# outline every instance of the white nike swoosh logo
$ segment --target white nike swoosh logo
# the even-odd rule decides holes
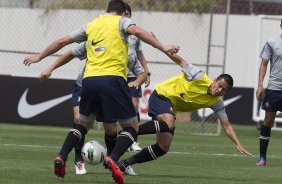
[[[198,114],[201,118],[205,118],[209,116],[215,112],[211,109],[209,108],[203,108],[198,110]],[[242,97],[242,95],[238,95],[238,96],[232,98],[224,101],[224,105],[225,107],[236,101]]]
[[[27,88],[26,90],[21,97],[18,104],[18,113],[20,116],[21,117],[26,119],[31,118],[53,107],[67,100],[72,96],[71,94],[67,95],[57,98],[43,102],[36,104],[29,104],[26,99],[26,98],[28,90]]]

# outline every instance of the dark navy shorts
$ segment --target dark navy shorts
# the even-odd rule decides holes
[[[262,109],[268,112],[273,112],[282,111],[282,90],[274,90],[266,89],[265,91],[264,98],[262,106]]]
[[[96,77],[90,77],[83,79],[82,86],[83,86],[82,91],[80,105],[80,114],[86,117],[91,117],[91,114],[95,116],[97,121],[102,122],[115,122],[120,119],[124,120],[132,118],[136,118],[136,114],[129,91],[127,83],[125,79],[121,77],[117,76],[98,76]]]
[[[137,97],[141,98],[142,96],[142,90],[141,85],[137,90],[135,87],[131,88],[129,88],[130,93],[131,97]],[[127,83],[135,81],[137,78],[138,77],[129,77],[131,78],[127,78]]]
[[[72,90],[72,103],[73,107],[79,106],[79,104],[81,96],[82,87],[80,86],[75,83]]]
[[[154,90],[149,99],[149,110],[148,115],[153,118],[158,115],[161,114],[167,113],[168,114],[172,114],[174,116],[176,115],[173,112],[173,108],[172,104],[169,99],[166,98],[160,95]]]

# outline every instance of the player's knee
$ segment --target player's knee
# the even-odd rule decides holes
[[[274,124],[274,120],[265,118],[264,122],[264,126],[269,127],[267,128],[272,128]]]
[[[87,122],[81,121],[78,123],[87,129],[87,131],[93,127],[93,122]]]
[[[117,129],[110,129],[112,130],[107,129],[106,131],[105,129],[105,134],[109,136],[113,136],[117,134]]]
[[[110,136],[112,136],[116,134],[117,132],[117,124],[115,123],[103,123],[105,133]]]
[[[80,120],[80,117],[79,116],[75,116],[74,119],[74,123],[79,124]]]

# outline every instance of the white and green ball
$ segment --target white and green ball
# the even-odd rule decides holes
[[[99,143],[99,142],[93,140],[84,144],[83,148],[81,153],[83,158],[86,163],[93,165],[97,165],[101,163],[103,161],[107,154],[107,152],[104,146]]]

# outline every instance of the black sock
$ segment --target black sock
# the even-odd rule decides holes
[[[81,151],[84,144],[85,139],[85,135],[83,136],[82,137],[76,144],[74,148],[75,150],[75,162],[83,160],[82,156],[81,155]]]
[[[113,149],[116,144],[117,134],[113,135],[115,136],[110,136],[106,134],[105,134],[104,138],[107,149],[107,155],[111,155],[109,154],[111,153]]]
[[[265,158],[266,158],[266,154],[267,150],[270,137],[271,132],[271,128],[267,127],[263,125],[262,124],[260,135],[260,156],[261,156]]]
[[[136,113],[138,122],[140,122],[140,113],[138,112]]]
[[[84,126],[80,125],[76,125],[75,128],[71,129],[67,136],[61,149],[59,153],[59,154],[66,162],[69,153],[75,146],[78,141],[84,137],[87,132],[87,130]]]
[[[157,143],[156,144],[148,146],[149,147],[144,148],[138,153],[129,158],[128,158],[125,160],[124,161],[130,165],[132,165],[136,163],[142,163],[157,159],[157,158],[162,156],[167,153],[161,149]]]
[[[74,148],[75,152],[75,162],[79,161],[83,159],[81,155],[81,151],[84,144],[85,138],[85,136],[83,136],[76,144]],[[73,123],[72,127],[74,128],[78,125],[77,123]]]
[[[120,132],[119,133],[118,138],[117,136],[116,144],[110,155],[111,158],[116,162],[118,161],[121,156],[125,153],[127,149],[131,146],[133,142],[137,141],[137,133],[134,128],[130,127],[126,127]]]
[[[166,122],[162,121],[154,120],[150,120],[152,121],[149,121],[140,125],[139,126],[139,130],[138,135],[153,134],[161,132],[168,132],[170,131],[168,126]]]

